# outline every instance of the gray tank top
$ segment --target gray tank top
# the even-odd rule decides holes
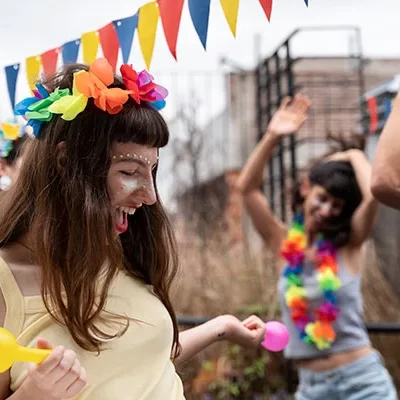
[[[290,341],[284,352],[285,357],[293,359],[314,358],[322,357],[344,351],[353,350],[369,344],[370,340],[363,321],[362,312],[361,278],[360,273],[356,276],[350,273],[342,263],[340,255],[338,255],[337,260],[339,268],[338,275],[342,283],[342,287],[336,292],[340,309],[340,313],[337,319],[333,325],[336,333],[336,338],[331,347],[325,350],[319,350],[315,347],[309,345],[300,339],[298,331],[295,326],[290,317],[290,312],[286,304],[284,294],[286,290],[286,278],[282,276],[278,282],[278,292],[282,315],[283,322],[289,330],[290,336]],[[302,278],[309,297],[308,302],[309,310],[313,311],[322,303],[323,299],[316,277],[316,273],[315,264],[307,259],[304,263]]]

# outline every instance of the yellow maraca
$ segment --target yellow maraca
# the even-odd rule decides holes
[[[18,345],[16,339],[10,332],[3,328],[0,328],[0,373],[7,371],[12,365],[15,361],[25,362],[40,363],[44,361],[53,350],[42,349],[28,348]]]

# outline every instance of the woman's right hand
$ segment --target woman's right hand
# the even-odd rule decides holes
[[[87,382],[86,371],[77,358],[74,351],[66,349],[62,346],[58,346],[53,351],[41,364],[31,366],[28,376],[24,384],[24,391],[29,394],[30,399],[52,400],[61,399],[68,399],[75,396],[86,386]],[[44,339],[39,339],[36,346],[41,349],[52,349],[51,344]]]
[[[266,133],[278,137],[289,135],[298,131],[307,119],[309,107],[310,107],[311,103],[307,96],[300,95],[296,95],[293,100],[289,97],[286,97],[281,104],[279,108],[274,114],[268,126]]]

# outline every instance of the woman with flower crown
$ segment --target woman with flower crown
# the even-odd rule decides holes
[[[264,136],[250,157],[236,183],[256,229],[277,260],[281,276],[278,285],[278,290],[283,320],[290,332],[290,341],[284,355],[297,362],[300,383],[296,395],[297,400],[327,400],[396,399],[397,395],[392,382],[379,354],[372,348],[362,318],[362,299],[360,283],[362,268],[362,246],[373,226],[377,213],[377,204],[370,191],[371,166],[362,152],[354,149],[336,153],[319,162],[310,169],[307,176],[295,189],[293,200],[293,222],[289,227],[273,215],[267,199],[260,189],[263,179],[263,171],[282,137],[295,134],[306,121],[310,104],[308,97],[298,95],[294,99],[286,98],[271,120]]]
[[[17,181],[5,194],[0,211],[0,321],[3,327],[15,335],[22,346],[49,348],[53,344],[57,346],[42,364],[31,367],[22,363],[15,363],[10,370],[0,375],[0,399],[50,400],[72,398],[79,400],[184,400],[183,387],[174,365],[181,365],[201,350],[216,341],[225,340],[244,346],[258,346],[265,336],[265,323],[253,315],[242,322],[230,315],[219,316],[200,326],[180,333],[168,291],[177,271],[177,254],[172,230],[158,195],[156,183],[159,149],[167,144],[169,137],[167,125],[158,110],[165,105],[166,90],[155,83],[146,71],[137,74],[128,64],[121,67],[122,78],[114,75],[112,68],[105,59],[98,59],[91,66],[71,65],[39,85],[33,97],[23,100],[16,108],[16,113],[25,117],[32,128],[35,138],[29,147]]]
[[[30,140],[28,133],[30,129],[24,125],[18,123],[14,121],[7,121],[9,122],[0,123],[0,190],[4,191],[8,190],[18,177],[20,167],[22,162],[22,158],[26,144]]]

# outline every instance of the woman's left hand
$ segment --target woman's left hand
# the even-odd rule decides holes
[[[265,322],[255,315],[249,317],[243,321],[242,321],[231,315],[225,315],[218,317],[217,332],[217,337],[221,340],[227,340],[233,343],[247,348],[258,347],[265,337]]]

